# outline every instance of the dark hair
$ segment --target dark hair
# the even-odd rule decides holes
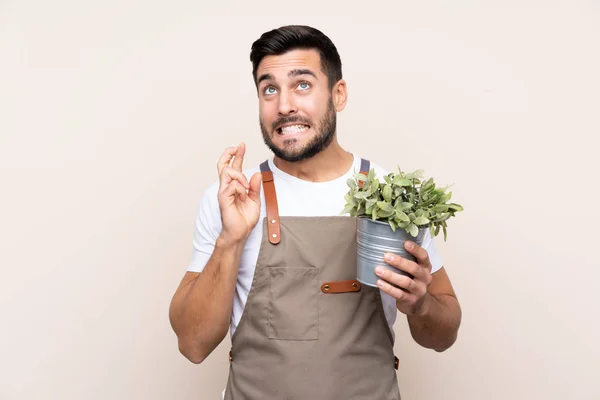
[[[336,48],[332,41],[324,34],[320,31],[309,26],[295,25],[290,25],[278,28],[262,34],[260,38],[253,43],[251,48],[250,59],[253,65],[253,70],[252,72],[255,84],[257,84],[257,72],[258,66],[264,57],[270,55],[280,55],[292,50],[299,49],[316,49],[320,55],[322,72],[327,76],[330,90],[342,77],[342,65],[340,57]]]

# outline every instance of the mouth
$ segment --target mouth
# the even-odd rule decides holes
[[[284,125],[276,129],[277,134],[280,136],[287,136],[285,137],[299,135],[304,133],[310,129],[310,126],[303,124],[287,124],[289,125]]]

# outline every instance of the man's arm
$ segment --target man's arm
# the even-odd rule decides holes
[[[462,314],[460,306],[448,276],[443,267],[432,275],[432,279],[423,304],[421,311],[407,317],[412,337],[419,344],[424,347],[440,352],[444,351],[452,346],[457,338],[458,331],[461,321]]]
[[[177,336],[180,352],[193,363],[201,363],[220,343],[225,337],[229,328],[233,305],[233,301],[240,260],[244,244],[240,242],[230,242],[221,236],[217,239],[214,252],[202,272],[187,272],[173,297],[170,308],[169,315],[171,325]]]
[[[245,144],[241,142],[240,146],[227,148],[217,164],[219,175],[219,189],[217,194],[222,224],[221,232],[215,242],[212,254],[201,273],[187,272],[181,282],[172,299],[169,314],[171,325],[177,336],[180,352],[193,363],[200,363],[215,349],[227,334],[233,307],[233,301],[240,261],[244,246],[251,232],[256,225],[260,215],[260,200],[261,174],[258,172],[253,175],[249,182],[242,172],[242,164],[245,153]]]

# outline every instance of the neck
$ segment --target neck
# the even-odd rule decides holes
[[[288,174],[303,180],[313,182],[324,182],[336,179],[345,174],[350,168],[353,162],[353,155],[342,148],[335,137],[329,146],[324,150],[309,159],[297,162],[288,162],[277,157],[274,158],[274,162],[277,167]]]

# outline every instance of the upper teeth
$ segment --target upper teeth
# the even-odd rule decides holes
[[[291,125],[293,126],[289,126],[283,127],[281,129],[281,133],[284,134],[297,133],[305,130],[309,128],[308,127],[304,125]]]

